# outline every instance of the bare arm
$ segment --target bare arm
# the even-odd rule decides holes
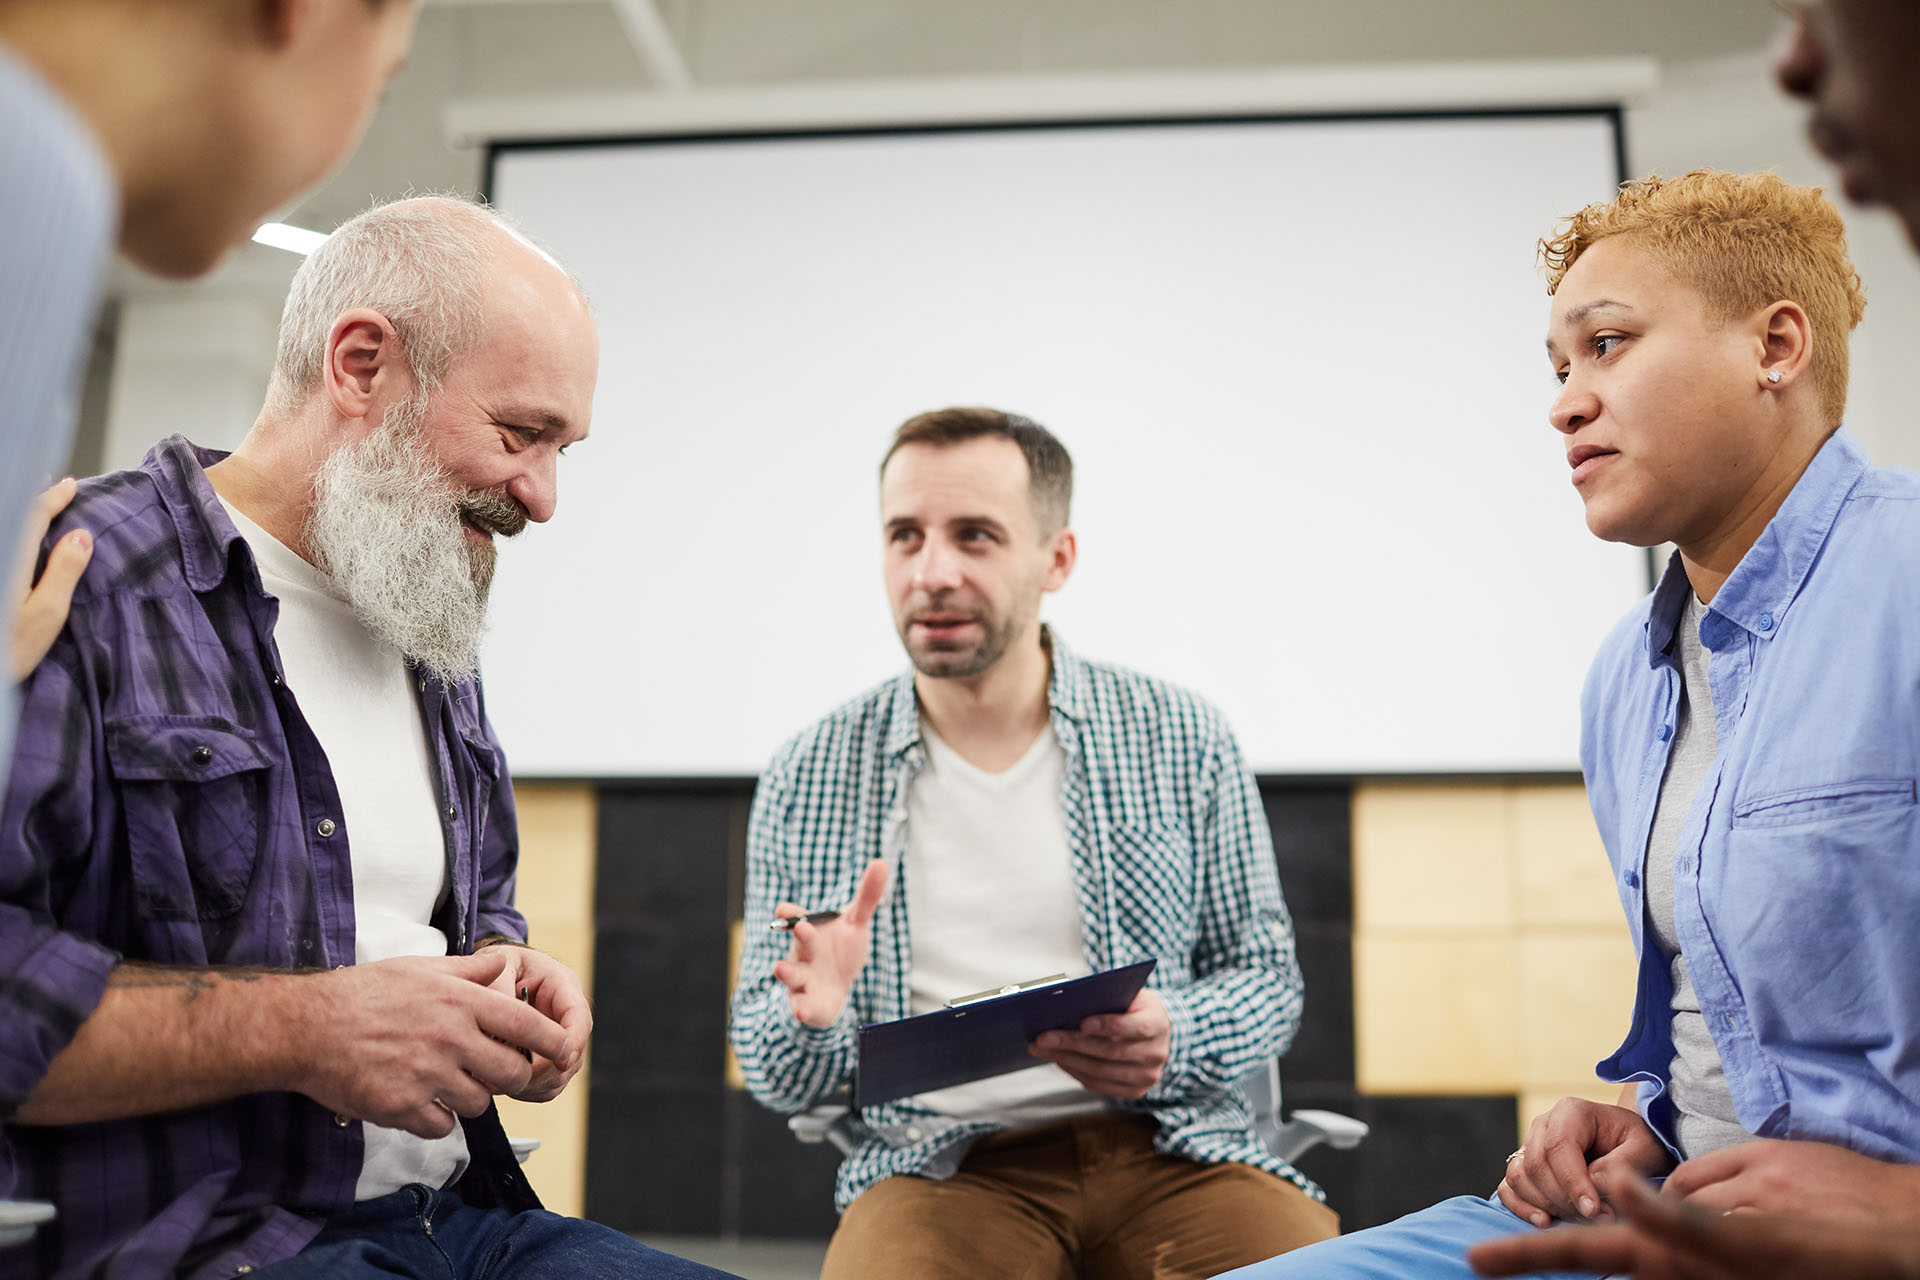
[[[556,1021],[489,985],[509,964],[501,948],[491,955],[400,959],[323,971],[167,967],[124,964],[114,970],[103,998],[13,1118],[18,1124],[78,1124],[179,1110],[264,1091],[297,1091],[342,1114],[437,1138],[453,1130],[456,1115],[480,1115],[495,1093],[525,1091],[533,1072],[519,1046],[556,1060],[566,1056],[567,1034]]]

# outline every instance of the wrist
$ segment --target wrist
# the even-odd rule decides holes
[[[223,983],[210,1043],[224,1047],[248,1092],[296,1092],[311,1095],[315,1081],[334,1051],[327,1034],[336,1002],[337,970],[268,976],[241,983]]]

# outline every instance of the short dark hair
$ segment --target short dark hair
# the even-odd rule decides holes
[[[1007,439],[1019,447],[1029,469],[1031,498],[1043,533],[1049,535],[1069,523],[1072,492],[1072,459],[1063,444],[1043,426],[1025,416],[985,407],[953,407],[918,414],[900,425],[880,466],[882,477],[893,456],[904,446],[920,444],[945,447],[984,437]]]

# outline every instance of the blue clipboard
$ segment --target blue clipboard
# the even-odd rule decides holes
[[[891,1022],[862,1025],[858,1033],[858,1064],[855,1076],[854,1103],[858,1109],[1043,1064],[1027,1049],[1045,1031],[1074,1029],[1088,1017],[1125,1011],[1158,963],[1149,959],[1076,979],[1067,979]]]

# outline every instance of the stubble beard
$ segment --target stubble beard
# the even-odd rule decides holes
[[[910,623],[900,629],[902,641],[917,672],[930,678],[965,679],[982,675],[1004,656],[1012,642],[1018,625],[1011,619],[996,619],[983,611],[968,615],[981,629],[980,639],[970,647],[935,646],[923,638],[914,638]]]

